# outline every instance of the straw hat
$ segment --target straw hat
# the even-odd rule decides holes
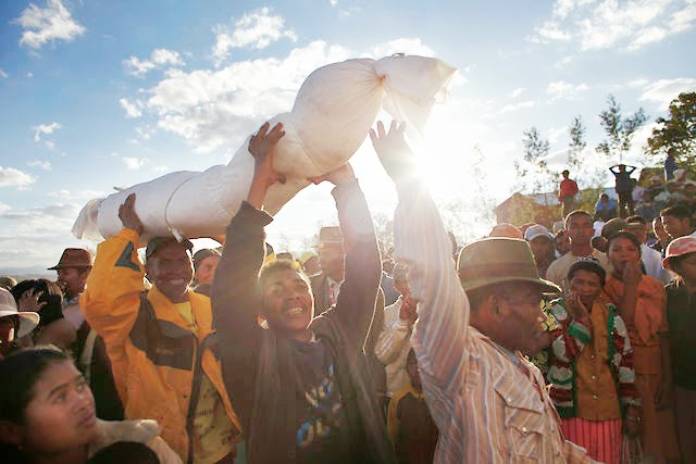
[[[561,291],[559,287],[553,283],[539,277],[531,249],[526,241],[520,239],[502,238],[486,238],[472,243],[463,248],[460,253],[457,266],[462,287],[466,290],[471,290],[490,285],[507,282],[528,282],[539,285],[543,292],[556,293]]]
[[[12,294],[7,290],[0,288],[0,318],[15,316],[19,319],[19,326],[15,335],[15,338],[20,338],[28,334],[37,327],[40,318],[38,314],[34,312],[18,312],[15,300]]]

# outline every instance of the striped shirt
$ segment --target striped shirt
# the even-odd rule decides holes
[[[469,324],[469,303],[459,281],[452,258],[450,241],[434,204],[428,193],[421,186],[399,186],[400,201],[394,223],[396,255],[410,264],[410,286],[413,297],[419,302],[418,315],[411,342],[417,355],[425,396],[439,431],[439,441],[435,456],[435,463],[498,463],[521,462],[561,463],[593,462],[582,449],[563,439],[560,428],[560,420],[549,397],[540,371],[518,353],[512,355]]]

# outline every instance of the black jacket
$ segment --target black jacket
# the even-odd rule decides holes
[[[223,253],[217,269],[212,291],[214,325],[218,334],[224,381],[234,407],[240,418],[247,446],[248,463],[264,463],[296,462],[295,434],[296,430],[295,403],[294,360],[291,355],[290,340],[258,325],[256,316],[261,304],[257,278],[264,256],[264,227],[272,221],[271,217],[245,202],[229,225]],[[346,417],[351,449],[354,453],[352,463],[395,463],[392,447],[389,442],[363,345],[374,315],[375,299],[381,276],[381,262],[370,215],[362,192],[356,183],[335,188],[333,192],[346,247],[346,274],[336,306],[316,317],[310,324],[314,334],[327,345],[335,360],[337,380]]]

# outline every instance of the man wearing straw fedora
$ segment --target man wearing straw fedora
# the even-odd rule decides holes
[[[449,238],[430,195],[416,177],[413,158],[403,136],[403,127],[393,123],[387,134],[381,124],[370,135],[384,168],[395,183],[399,198],[394,224],[397,259],[410,263],[410,285],[413,298],[418,301],[418,317],[411,341],[416,353],[425,396],[439,431],[439,440],[435,456],[435,463],[592,462],[582,449],[565,440],[561,434],[559,417],[548,395],[542,375],[522,354],[536,351],[548,341],[542,327],[544,316],[540,308],[543,292],[559,292],[557,285],[539,278],[530,248],[524,240],[504,238],[483,239],[464,247],[459,255],[458,276],[452,261]]]
[[[10,353],[14,347],[14,341],[32,332],[37,326],[39,322],[39,315],[34,312],[18,312],[15,300],[12,294],[6,290],[0,287],[0,359]]]

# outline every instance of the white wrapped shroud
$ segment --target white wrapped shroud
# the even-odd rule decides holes
[[[291,112],[277,115],[270,123],[283,122],[286,134],[278,144],[274,168],[287,177],[287,183],[270,187],[264,204],[267,211],[274,214],[299,191],[309,184],[307,177],[323,175],[346,163],[363,142],[381,107],[393,117],[421,130],[438,95],[456,70],[438,59],[417,56],[395,55],[378,60],[368,59],[354,59],[321,67],[310,74],[300,88]],[[137,193],[136,211],[145,227],[145,239],[155,236],[204,237],[222,234],[248,192],[253,173],[253,157],[248,153],[248,138],[226,166],[218,165],[201,172],[180,171],[169,174],[87,203],[80,213],[73,227],[73,234],[78,238],[97,240],[115,235],[123,228],[118,215],[118,208],[130,193]]]

